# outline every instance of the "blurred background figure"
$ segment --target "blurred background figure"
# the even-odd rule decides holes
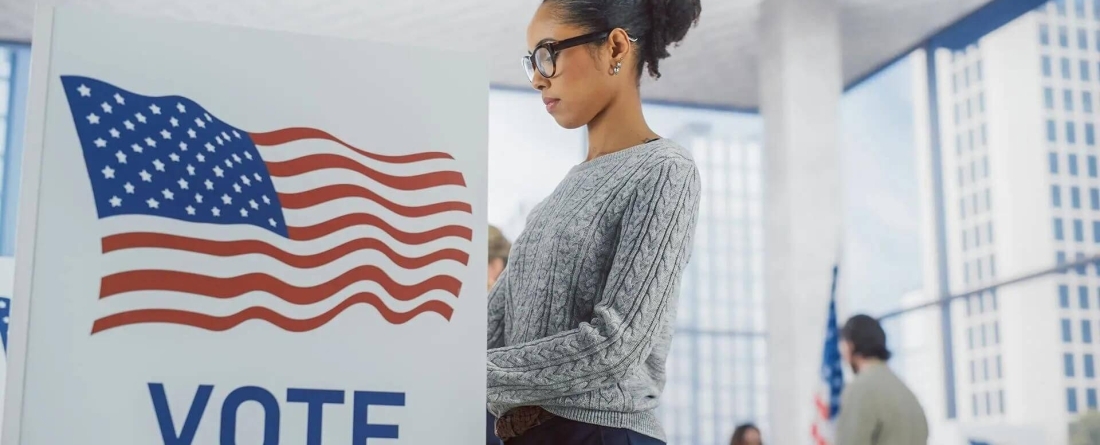
[[[928,440],[928,423],[922,407],[917,398],[886,364],[891,355],[887,347],[886,335],[878,321],[868,315],[856,315],[849,319],[841,331],[841,355],[857,376],[844,390],[837,427],[837,445],[925,445]]]
[[[506,266],[509,252],[511,248],[511,243],[503,234],[501,230],[495,226],[489,224],[488,231],[488,279],[487,288],[491,289]],[[503,442],[495,435],[495,417],[487,411],[487,428],[486,433],[487,441],[487,445],[499,445]]]
[[[759,429],[753,423],[746,423],[736,427],[731,440],[730,445],[763,445],[762,436]]]
[[[511,243],[503,234],[501,230],[495,226],[489,224],[488,233],[488,287],[491,289],[499,276],[506,266],[509,252],[511,248]]]

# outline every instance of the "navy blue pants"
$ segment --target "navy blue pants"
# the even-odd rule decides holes
[[[506,442],[506,445],[666,445],[662,441],[626,429],[612,428],[578,422],[558,417],[555,417],[518,437]]]

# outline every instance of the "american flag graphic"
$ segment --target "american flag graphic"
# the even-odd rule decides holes
[[[449,154],[434,151],[389,156],[360,149],[324,131],[303,126],[253,134],[218,119],[194,101],[180,96],[145,97],[90,77],[62,76],[61,80],[75,124],[96,205],[105,265],[99,293],[100,304],[109,308],[93,322],[92,334],[134,324],[165,323],[223,332],[250,320],[262,320],[286,331],[303,332],[319,328],[355,305],[370,305],[390,324],[401,324],[429,312],[449,321],[454,311],[448,301],[458,297],[472,235],[468,217],[472,215],[465,180]]]
[[[833,267],[832,284],[822,365],[818,390],[814,398],[815,416],[811,432],[815,445],[830,445],[835,443],[835,421],[840,409],[840,400],[844,385],[841,355],[839,349],[839,332],[837,324],[836,305],[836,289],[838,274],[838,266]]]

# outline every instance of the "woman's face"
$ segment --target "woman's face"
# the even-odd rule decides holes
[[[561,50],[556,54],[554,75],[550,78],[543,77],[536,69],[532,82],[533,87],[541,92],[546,109],[563,128],[572,129],[586,125],[610,103],[614,82],[610,71],[613,64],[607,50],[593,51],[590,45],[582,45]],[[527,36],[528,51],[533,51],[540,43],[561,41],[586,34],[590,31],[574,26],[561,23],[553,16],[553,5],[542,3],[528,27]]]
[[[750,428],[746,432],[743,438],[741,445],[762,445],[762,439],[758,430]]]

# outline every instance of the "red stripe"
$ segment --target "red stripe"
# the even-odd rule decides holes
[[[457,297],[462,283],[456,278],[445,275],[438,275],[413,285],[404,285],[396,282],[382,270],[374,266],[361,266],[350,270],[327,282],[312,287],[298,287],[290,285],[270,275],[255,273],[225,278],[213,277],[192,273],[162,270],[141,270],[122,272],[106,276],[101,281],[100,299],[128,292],[156,290],[181,292],[221,299],[231,299],[252,291],[266,292],[292,304],[303,305],[316,303],[326,299],[352,284],[364,281],[373,281],[382,286],[388,294],[401,301],[410,301],[434,290],[445,291]]]
[[[265,163],[270,174],[274,177],[290,177],[326,169],[342,169],[354,171],[372,179],[385,186],[400,190],[421,190],[436,187],[449,185],[466,186],[462,173],[454,171],[439,171],[410,176],[399,176],[383,173],[365,166],[349,158],[340,155],[330,154],[314,154],[286,161]]]
[[[439,314],[449,321],[453,312],[452,308],[444,302],[436,300],[426,302],[407,312],[396,312],[387,307],[378,296],[370,293],[359,293],[348,298],[332,309],[316,317],[305,319],[292,319],[266,308],[260,307],[252,307],[228,316],[220,317],[180,310],[158,309],[147,309],[124,312],[107,316],[96,320],[92,328],[92,334],[127,325],[146,323],[163,323],[185,325],[212,331],[225,331],[249,320],[261,320],[266,321],[285,331],[296,332],[304,332],[316,329],[332,320],[346,309],[357,304],[367,304],[376,308],[385,320],[392,324],[403,324],[423,313],[431,312]]]
[[[292,240],[301,241],[308,241],[320,238],[350,227],[359,226],[372,226],[380,229],[401,243],[417,245],[448,237],[457,237],[472,241],[472,230],[467,227],[451,225],[423,232],[404,232],[394,227],[375,215],[360,213],[341,216],[312,226],[296,227],[288,227],[288,235]]]
[[[351,145],[325,131],[313,128],[295,127],[261,133],[250,133],[249,135],[255,145],[260,146],[274,146],[296,141],[314,139],[326,140],[340,144],[366,157],[380,161],[400,164],[416,162],[433,159],[454,159],[450,154],[439,152],[426,152],[394,156],[371,153]]]
[[[407,206],[395,203],[363,187],[347,184],[341,184],[322,187],[298,193],[278,194],[280,204],[287,209],[301,209],[344,198],[363,198],[375,202],[399,215],[409,217],[422,217],[452,211],[458,211],[466,213],[472,213],[472,207],[468,203],[453,201],[437,203],[420,206]]]
[[[450,260],[466,265],[469,259],[468,253],[455,249],[443,249],[418,257],[407,257],[396,252],[382,241],[370,238],[355,239],[320,253],[305,255],[298,255],[284,251],[270,244],[256,240],[218,241],[157,233],[124,233],[105,237],[102,241],[103,253],[136,248],[158,248],[185,251],[221,257],[228,257],[252,254],[264,255],[296,268],[315,268],[329,263],[355,252],[363,250],[374,250],[382,253],[396,265],[406,269],[418,269],[437,262]]]

